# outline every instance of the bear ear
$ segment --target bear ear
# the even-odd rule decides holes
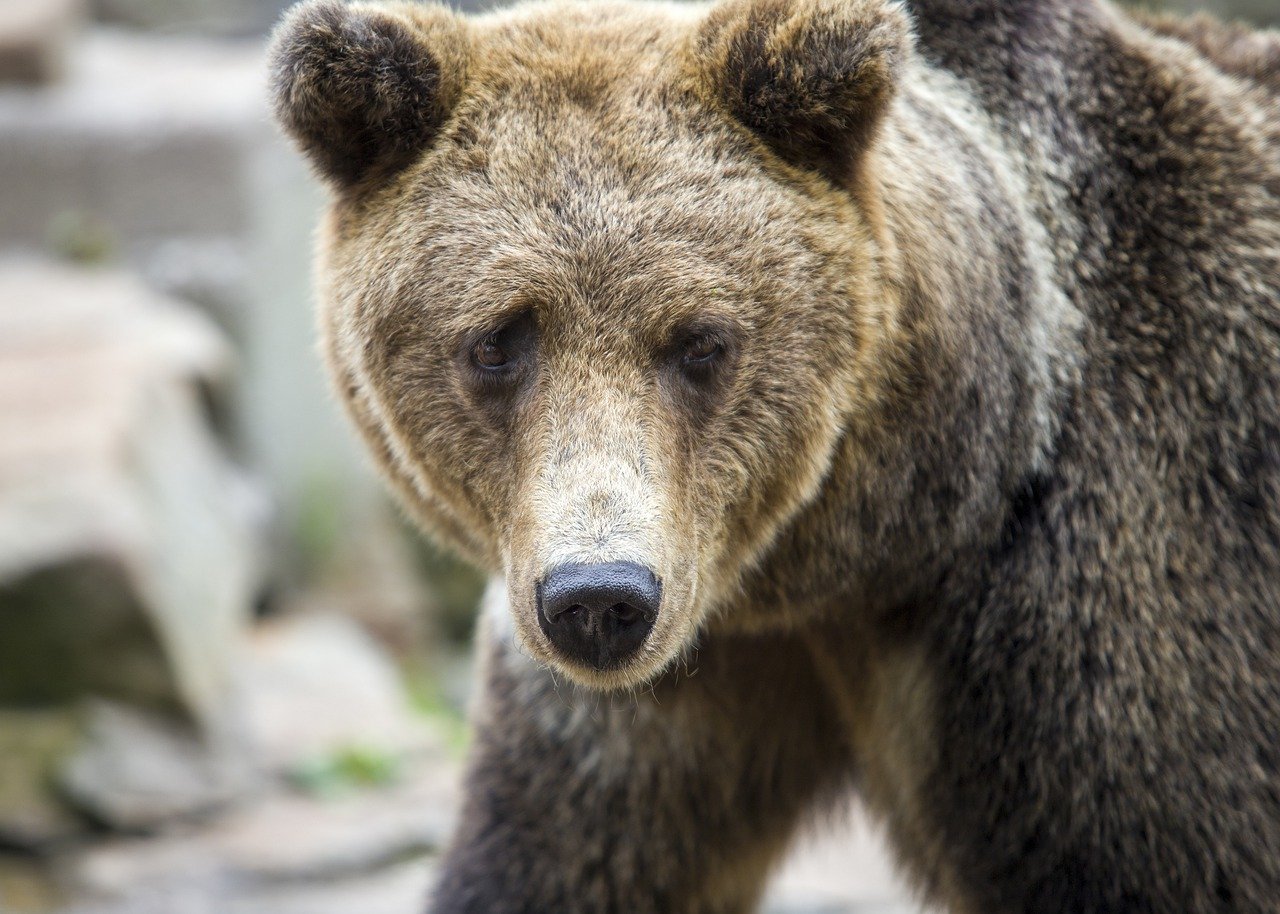
[[[270,48],[270,90],[276,118],[325,179],[341,190],[391,176],[424,151],[435,138],[457,100],[463,80],[465,35],[461,21],[443,7],[402,3],[348,5],[340,0],[307,0],[290,10],[275,31]]]
[[[898,5],[887,0],[726,0],[711,9],[696,38],[702,85],[709,87],[714,100],[791,164],[817,169],[839,184],[849,179],[890,105],[902,65],[912,49],[909,18]]]

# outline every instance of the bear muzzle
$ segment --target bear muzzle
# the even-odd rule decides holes
[[[652,629],[660,608],[662,593],[661,582],[652,570],[635,562],[619,561],[587,564],[567,563],[553,568],[537,586],[537,611],[539,626],[550,642],[566,659],[602,671],[619,668],[641,647]]]

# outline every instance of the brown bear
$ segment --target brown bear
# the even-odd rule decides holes
[[[923,898],[971,914],[1276,912],[1280,903],[1280,35],[1130,15],[1101,0],[729,0],[711,4],[543,2],[466,19],[437,5],[308,2],[290,12],[274,40],[272,80],[277,116],[332,188],[318,267],[324,344],[340,395],[397,494],[422,524],[504,582],[490,600],[465,808],[432,903],[436,912],[594,912],[724,914],[749,911],[798,828],[855,790],[878,815]]]

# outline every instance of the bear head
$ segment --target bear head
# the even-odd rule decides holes
[[[436,5],[309,0],[289,12],[273,40],[272,89],[277,117],[332,190],[317,269],[324,344],[338,391],[394,488],[424,526],[507,581],[512,628],[524,649],[578,683],[597,688],[631,688],[652,679],[690,649],[707,621],[730,608],[745,573],[766,555],[782,529],[819,495],[837,444],[865,418],[881,387],[879,348],[895,320],[874,191],[876,137],[910,46],[907,16],[889,0],[726,0],[714,6],[628,2],[543,2],[467,19]]]

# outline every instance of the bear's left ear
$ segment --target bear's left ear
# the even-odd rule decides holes
[[[912,49],[910,22],[903,10],[891,0],[725,0],[712,9],[695,38],[699,80],[718,104],[790,163],[818,170],[839,184],[849,178],[891,103],[902,64]]]
[[[401,2],[348,4],[340,0],[306,0],[290,10],[275,31],[270,51],[270,89],[277,119],[323,176],[340,191],[389,177],[421,155],[435,139],[459,97],[464,77],[467,38],[462,21],[444,6]]]

